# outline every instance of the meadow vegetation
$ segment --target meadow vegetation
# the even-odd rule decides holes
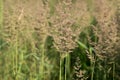
[[[120,0],[0,0],[0,80],[120,80],[120,23]]]

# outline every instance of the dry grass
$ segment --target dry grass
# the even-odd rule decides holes
[[[78,1],[75,3],[73,5],[71,1],[62,1],[58,3],[57,6],[55,6],[54,16],[53,14],[50,18],[50,27],[51,31],[50,32],[51,36],[53,36],[55,42],[55,46],[58,50],[59,51],[63,53],[68,53],[77,46],[76,44],[77,38],[78,40],[79,35],[83,29],[85,27],[89,25],[90,19],[90,15],[88,11],[87,10],[87,3],[86,5],[85,1],[81,1],[81,5],[77,4],[80,2]],[[84,8],[81,8],[82,7]]]
[[[0,0],[0,58],[0,80],[119,80],[119,64],[120,66],[119,60],[120,46],[119,48],[120,38],[119,23],[120,19],[119,18],[120,14],[119,7],[119,1],[118,3],[112,0],[33,0],[3,0],[5,1]]]
[[[117,43],[118,38],[117,33],[118,28],[117,30],[118,25],[116,19],[116,14],[115,16],[116,12],[116,9],[114,4],[112,4],[113,2],[101,0],[102,1],[98,1],[96,0],[95,3],[96,1],[95,6],[96,4],[95,9],[96,7],[95,11],[95,15],[98,22],[97,26],[95,28],[95,32],[99,40],[98,41],[95,47],[97,52],[95,53],[101,54],[99,55],[103,56],[101,55],[109,57],[110,56],[117,55],[115,54],[116,52],[115,47]],[[100,3],[101,5],[98,4]]]

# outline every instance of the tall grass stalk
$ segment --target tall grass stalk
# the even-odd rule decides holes
[[[65,58],[65,55],[64,58],[62,53],[60,53],[60,62],[59,66],[60,64],[59,68],[60,66],[59,71],[59,80],[65,80],[66,78],[66,71],[64,62]]]
[[[60,63],[59,76],[59,80],[70,80],[70,54],[66,53],[65,57],[62,56],[62,54],[60,54]],[[65,61],[65,62],[64,63],[64,61]]]
[[[91,80],[95,79],[94,78],[94,74],[95,62],[94,56],[92,52],[91,47],[89,51],[90,52],[91,60],[90,59],[91,71]]]
[[[115,62],[113,62],[113,80],[115,80],[115,77],[114,79],[115,75]]]
[[[62,80],[62,57],[60,53],[60,62],[59,66],[60,64],[59,75],[59,80]]]
[[[16,46],[15,51],[15,64],[16,66],[15,69],[16,67],[15,74],[16,72],[15,76],[16,78],[14,79],[19,80],[17,79],[18,69],[18,30],[16,33],[16,39],[15,48]]]
[[[66,56],[65,65],[65,80],[70,80],[70,56],[69,52]]]
[[[46,37],[44,37],[43,42],[44,43],[40,44],[40,49],[41,51],[40,56],[41,54],[40,61],[41,61],[40,64],[40,72],[39,70],[40,76],[40,80],[44,80],[45,74],[44,67],[45,63],[44,59],[45,61],[45,47]]]
[[[41,59],[40,72],[40,80],[44,80],[44,52],[45,54],[44,48],[44,44],[42,45],[41,46],[42,51],[41,55]]]

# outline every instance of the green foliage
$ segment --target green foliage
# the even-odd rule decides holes
[[[59,14],[56,18],[56,9],[58,4],[63,2],[65,6],[69,6],[68,10],[74,6],[77,6],[79,1],[83,3],[82,0],[69,0],[67,4],[67,0],[42,0],[40,4],[36,6],[36,2],[39,2],[40,0],[34,0],[36,1],[28,0],[21,0],[22,2],[18,0],[16,2],[7,0],[0,0],[0,80],[115,80],[120,79],[119,76],[116,77],[117,74],[119,74],[119,57],[114,56],[112,57],[107,56],[107,57],[97,51],[97,47],[96,47],[99,42],[100,38],[96,33],[96,32],[100,32],[96,30],[96,29],[101,26],[99,21],[94,13],[95,6],[93,2],[95,0],[85,0],[86,4],[79,4],[84,6],[83,8],[87,5],[86,13],[84,13],[80,12],[84,15],[83,16],[79,15],[76,17],[73,17],[77,15],[78,14],[73,14],[69,16],[69,13],[65,16],[65,11],[67,13],[68,12],[63,10],[60,10],[62,15],[62,19],[66,18],[63,22],[58,18],[60,15]],[[72,48],[70,48],[64,52],[57,50],[55,43],[54,35],[50,34],[49,32],[53,30],[49,27],[53,27],[54,23],[57,23],[54,25],[61,28],[57,31],[65,30],[60,34],[61,35],[56,37],[59,43],[60,47],[66,38],[66,43],[63,44],[62,47],[64,46],[66,49],[66,45],[70,44],[70,42],[72,43],[72,40],[74,40],[73,42],[76,43],[76,46],[73,45],[67,46]],[[83,22],[84,26],[81,24],[83,23],[78,20],[82,21],[82,17],[86,20],[87,16],[91,17],[87,21]],[[58,20],[59,24],[58,22],[53,20],[53,22],[48,19],[53,17],[53,19]],[[71,33],[73,30],[73,32],[77,31],[78,28],[81,28],[75,34]],[[76,36],[74,35],[78,35],[78,36],[76,40],[70,38],[75,38]],[[6,6],[3,10],[3,1],[5,5]],[[44,16],[45,12],[45,10],[48,14]],[[71,30],[66,29],[70,27]],[[101,45],[98,45],[101,47],[105,48]],[[39,5],[43,3],[43,6]],[[70,18],[71,22],[68,22]],[[81,16],[80,20],[78,17]],[[70,40],[69,44],[67,41]],[[67,7],[64,6],[66,10]],[[3,17],[5,18],[3,22]],[[68,26],[67,28],[63,27]],[[58,40],[61,39],[61,42]],[[48,12],[46,11],[48,8]],[[72,36],[69,35],[72,34]],[[63,24],[60,23],[62,22]],[[45,30],[48,29],[47,31]],[[56,30],[58,29],[53,29]],[[63,36],[66,35],[65,37]]]

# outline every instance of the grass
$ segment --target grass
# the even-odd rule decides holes
[[[111,1],[107,0],[95,1],[97,0],[84,0],[86,1],[78,0],[34,0],[36,1],[30,0],[0,0],[0,80],[120,80],[119,73],[119,65],[118,67],[119,62],[118,58],[119,52],[119,46],[117,41],[119,37],[118,35],[119,31],[117,31],[119,25],[116,21],[116,16],[118,15],[116,10],[116,6],[112,4],[112,0]]]
[[[0,27],[2,30],[3,18],[3,0],[0,0],[0,6],[1,4],[0,9]]]

